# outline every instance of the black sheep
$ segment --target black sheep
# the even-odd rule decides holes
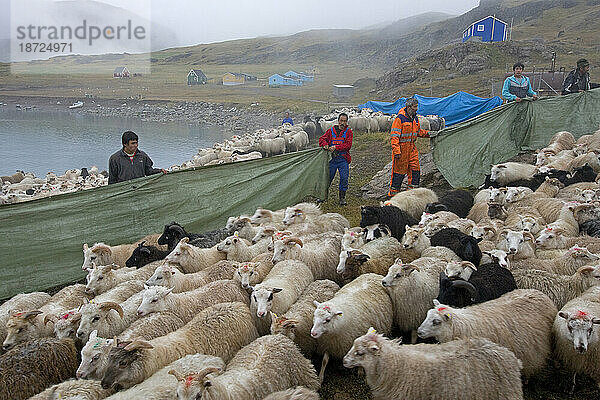
[[[439,211],[447,211],[452,212],[462,218],[466,218],[474,203],[473,195],[467,191],[463,190],[453,190],[440,197],[438,202],[427,204],[425,212],[433,214]]]
[[[598,219],[594,219],[586,221],[579,225],[580,234],[585,234],[591,236],[600,238],[600,220]]]
[[[152,262],[155,261],[164,259],[171,251],[163,251],[154,246],[144,246],[145,240],[138,245],[138,246],[133,252],[131,256],[127,259],[126,263],[126,267],[134,267],[139,268]]]
[[[404,211],[394,206],[385,206],[381,207],[375,206],[361,206],[361,216],[360,227],[364,228],[371,225],[380,224],[386,224],[390,229],[392,236],[400,241],[405,233],[405,225],[414,225],[419,222]]]
[[[455,307],[463,307],[497,298],[508,292],[517,289],[516,283],[512,274],[508,269],[502,267],[496,263],[488,263],[477,267],[477,271],[473,271],[468,281],[461,279],[449,279],[443,271],[440,275],[440,290],[437,298],[442,304],[446,304]]]
[[[476,266],[478,266],[481,260],[482,254],[477,243],[482,239],[476,239],[469,235],[467,235],[455,228],[444,228],[432,236],[430,240],[432,246],[444,246],[449,248],[457,254],[463,260],[472,262]]]
[[[576,183],[585,182],[595,182],[596,177],[597,175],[592,168],[592,167],[587,164],[583,166],[574,168],[574,172],[565,180],[561,182],[566,186]]]
[[[158,244],[163,245],[168,245],[168,250],[171,252],[183,237],[187,237],[190,239],[189,244],[196,246],[196,247],[207,248],[214,246],[230,235],[224,228],[199,234],[186,232],[182,225],[172,221],[170,224],[165,225],[162,235],[158,238]]]

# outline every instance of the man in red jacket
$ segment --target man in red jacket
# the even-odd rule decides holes
[[[338,169],[340,176],[339,191],[339,204],[342,206],[348,205],[345,197],[348,187],[349,169],[349,165],[351,158],[349,151],[352,145],[352,131],[348,126],[348,115],[342,112],[338,118],[338,124],[327,130],[319,139],[319,146],[332,153],[332,158],[329,163],[329,183],[330,185]]]

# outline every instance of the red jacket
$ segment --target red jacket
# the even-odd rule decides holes
[[[351,161],[351,157],[349,151],[352,145],[352,140],[353,134],[351,128],[348,126],[346,130],[345,138],[343,138],[343,143],[335,145],[336,151],[346,159],[349,164]],[[327,146],[331,145],[333,139],[332,134],[332,129],[334,129],[336,134],[335,136],[339,139],[342,139],[342,134],[338,125],[335,126],[327,130],[319,139],[319,147]]]

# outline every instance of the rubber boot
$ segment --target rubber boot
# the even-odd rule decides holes
[[[339,204],[340,206],[344,206],[347,205],[347,202],[345,198],[347,192],[339,190]]]

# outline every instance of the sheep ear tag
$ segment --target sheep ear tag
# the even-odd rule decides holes
[[[375,334],[377,333],[375,329],[372,327],[370,327],[367,333],[367,334],[371,335],[369,334]]]

